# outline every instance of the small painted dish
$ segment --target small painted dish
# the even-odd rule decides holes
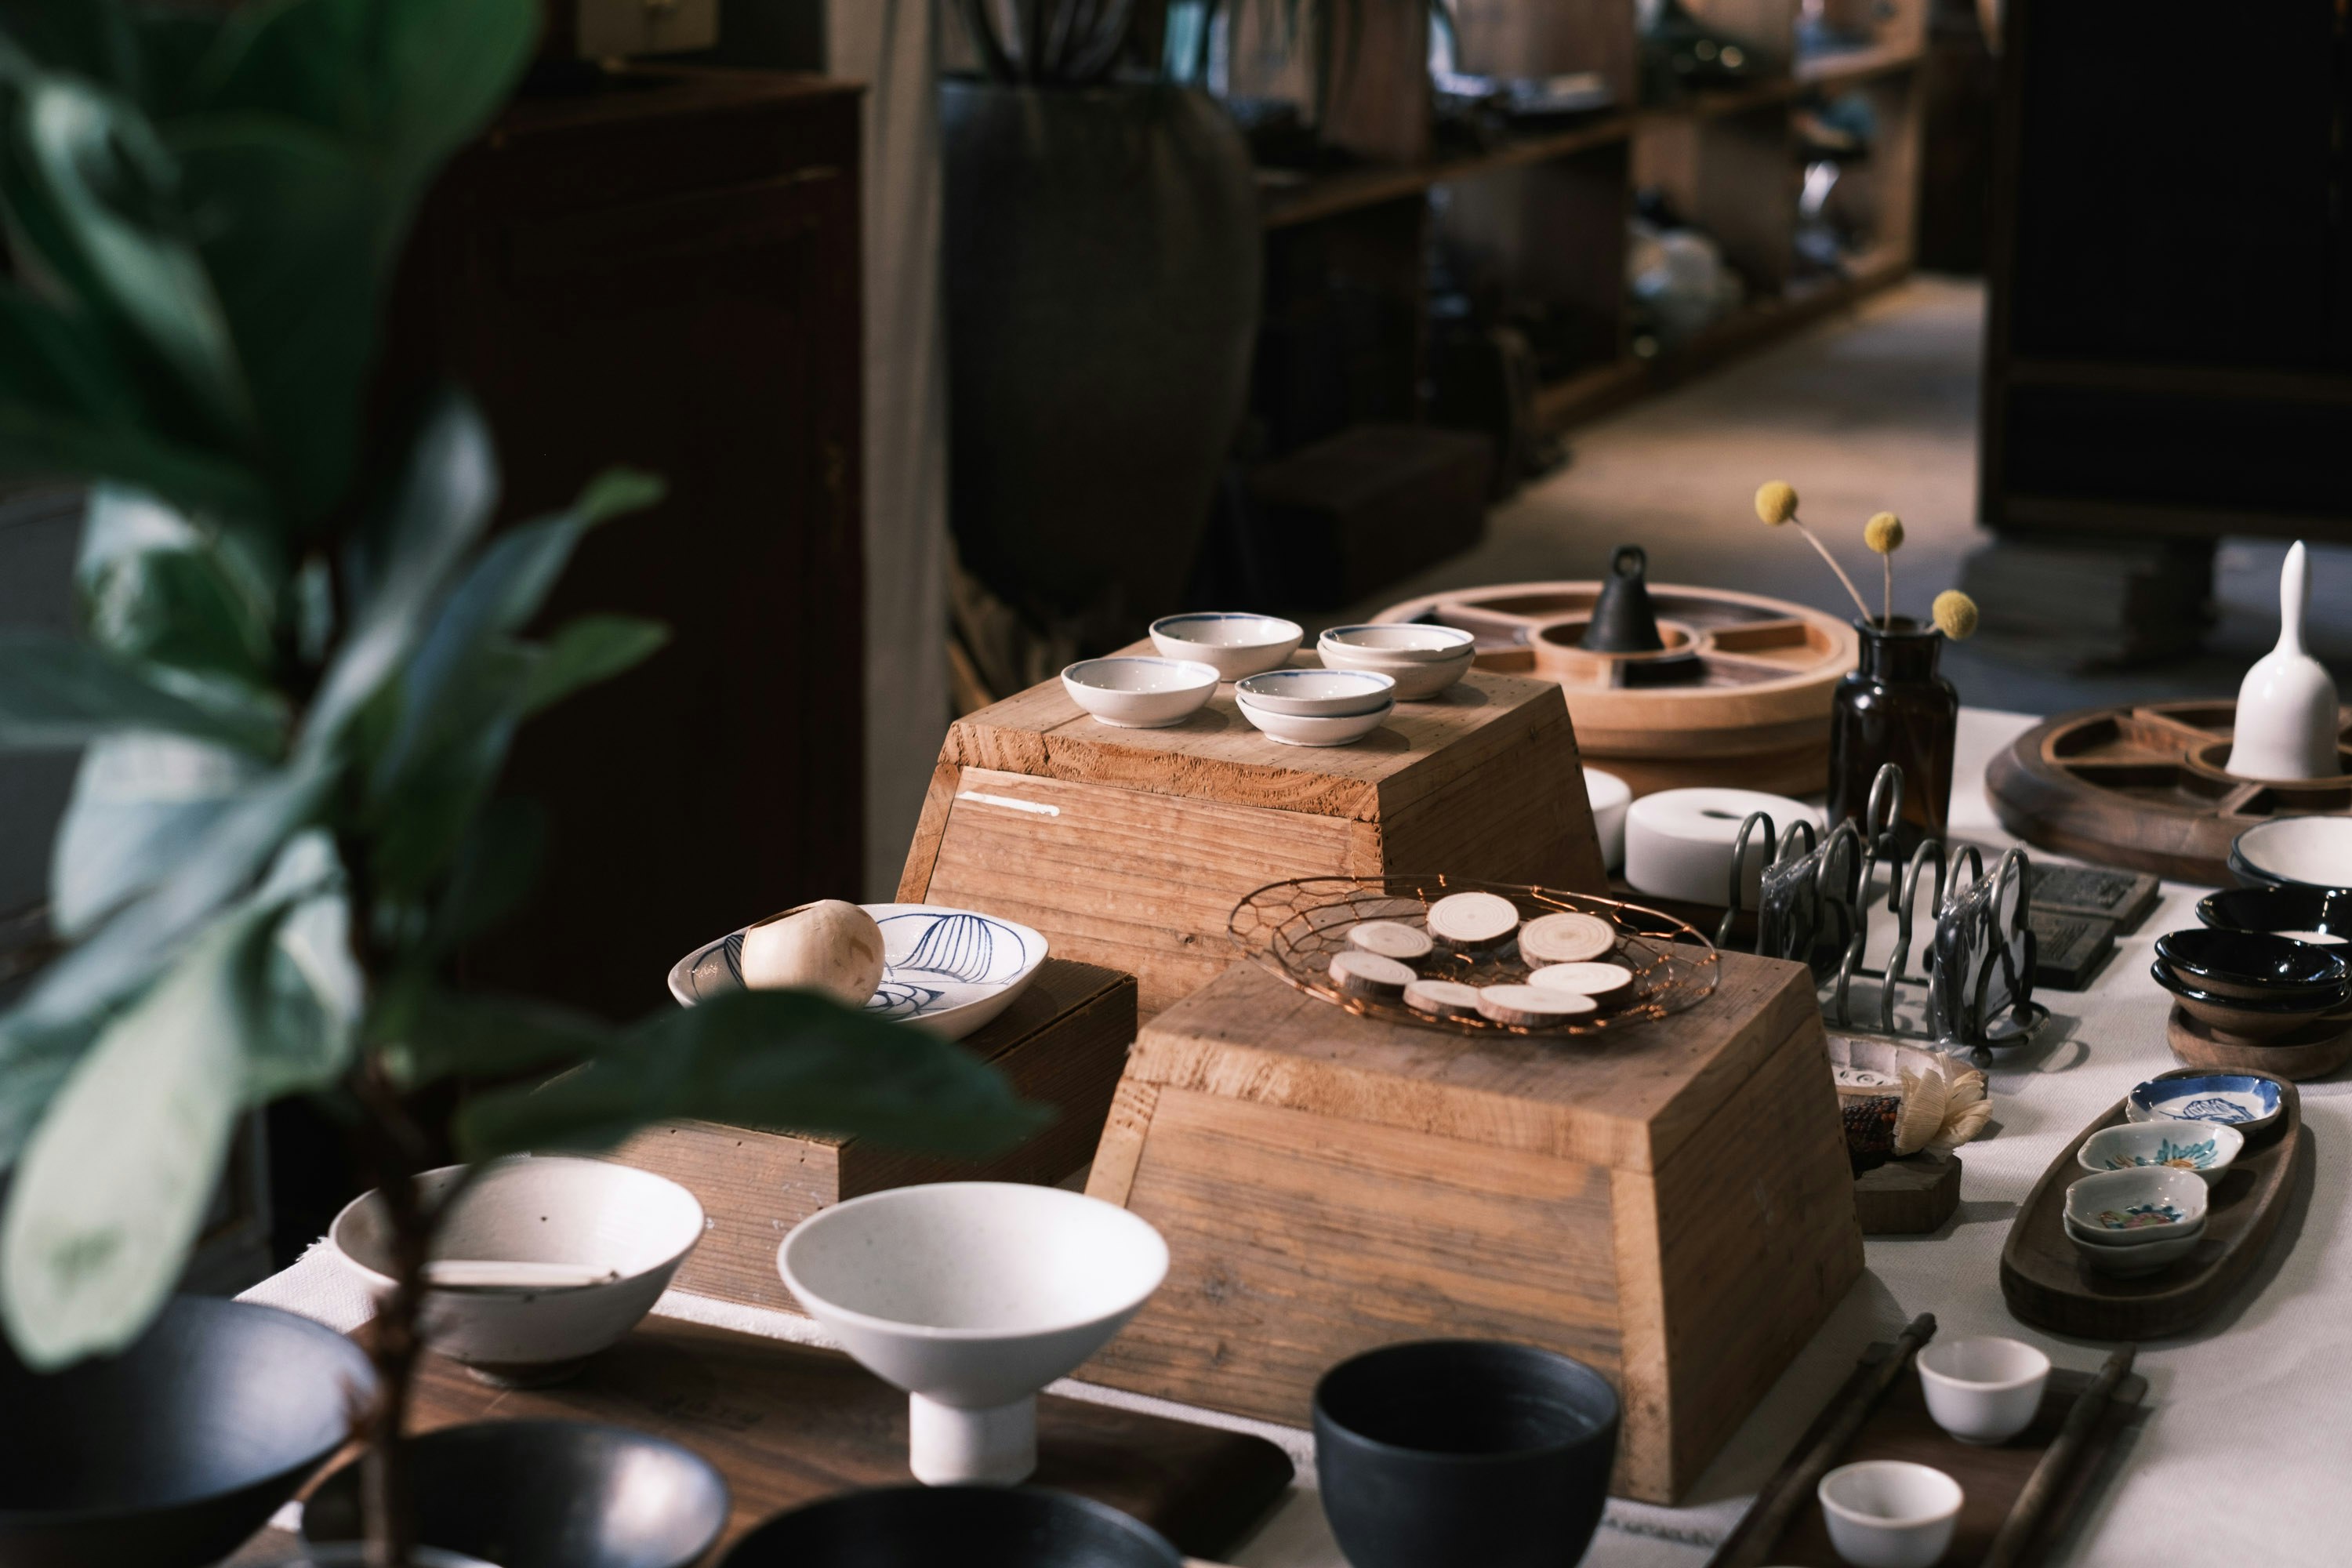
[[[2208,1185],[2193,1172],[2164,1166],[2137,1166],[2085,1175],[2074,1181],[2065,1191],[2064,1214],[2071,1226],[2102,1242],[2135,1246],[2172,1238],[2203,1226],[2209,1207]]]
[[[2173,931],[2158,938],[2155,953],[2176,975],[2221,998],[2244,998],[2286,1005],[2298,1003],[2329,1006],[2340,1005],[2352,980],[2352,970],[2342,952],[2280,934],[2198,927]]]
[[[2069,1218],[2065,1223],[2065,1231],[2086,1267],[2099,1273],[2123,1278],[2147,1276],[2168,1267],[2193,1252],[2202,1239],[2202,1224],[2155,1240],[2145,1240],[2134,1245],[2114,1245],[2107,1236],[2084,1230]]]
[[[2190,1171],[2211,1187],[2227,1172],[2244,1144],[2243,1135],[2234,1127],[2219,1122],[2167,1121],[2126,1122],[2100,1130],[2085,1140],[2077,1152],[2078,1165],[2091,1173],[2157,1166]]]
[[[2289,884],[2226,889],[2206,896],[2196,908],[2202,923],[2214,929],[2273,933],[2319,945],[2343,944],[2352,941],[2352,889]]]
[[[1252,613],[1208,612],[1171,616],[1151,623],[1150,636],[1160,654],[1171,659],[1193,661],[1212,666],[1223,680],[1233,681],[1282,667],[1304,639],[1303,626],[1290,620]]]
[[[2256,1143],[2279,1125],[2283,1106],[2280,1080],[2256,1073],[2209,1073],[2189,1069],[2161,1075],[2135,1086],[2126,1100],[2126,1115],[2131,1121],[2211,1121],[2235,1127],[2248,1144]]]

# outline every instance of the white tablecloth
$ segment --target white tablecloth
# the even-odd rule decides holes
[[[2137,1367],[2149,1380],[2148,1412],[2055,1562],[2146,1568],[2175,1563],[2352,1564],[2352,1251],[2336,1239],[2347,1226],[2347,1169],[2336,1152],[2352,1145],[2352,1082],[2304,1085],[2305,1124],[2316,1142],[2315,1190],[2292,1211],[2265,1263],[2234,1302],[2187,1338],[2142,1345]],[[2060,1366],[2095,1370],[2110,1347],[2053,1337],[2016,1323],[2001,1303],[1997,1262],[2011,1221],[2040,1174],[2079,1129],[2140,1079],[2175,1065],[2163,1038],[2168,1000],[2146,975],[2155,937],[2193,921],[2198,889],[2168,884],[2162,905],[2119,949],[2086,993],[2044,993],[2054,1017],[2029,1048],[2007,1054],[1990,1074],[1997,1131],[1965,1149],[1962,1204],[1953,1222],[1931,1237],[1868,1238],[1865,1274],[1704,1476],[1682,1509],[1612,1500],[1588,1568],[1698,1568],[1872,1341],[1891,1340],[1916,1312],[1934,1311],[1942,1335],[2010,1334],[2043,1346]],[[1298,1464],[1300,1485],[1233,1561],[1240,1568],[1344,1568],[1315,1500],[1309,1435],[1066,1381],[1053,1391],[1259,1433],[1280,1443]],[[1951,828],[1956,836],[1989,845],[2007,844],[1980,790],[1987,761],[2032,719],[1969,709],[1961,717]],[[331,1258],[317,1251],[248,1294],[347,1329],[363,1320],[369,1306]],[[805,1320],[670,1292],[656,1311],[797,1341],[823,1342]]]

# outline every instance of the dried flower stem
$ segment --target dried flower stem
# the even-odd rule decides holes
[[[1865,622],[1871,620],[1867,607],[1853,580],[1823,544],[1801,520],[1792,517],[1789,521],[1812,545],[1829,565],[1855,604],[1859,614]],[[1891,561],[1889,568],[1891,582]]]
[[[1880,624],[1883,629],[1891,629],[1892,620],[1892,563],[1893,553],[1891,550],[1882,555],[1885,581],[1883,615]]]

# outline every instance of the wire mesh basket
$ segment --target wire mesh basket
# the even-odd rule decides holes
[[[1299,990],[1360,1016],[1472,1035],[1580,1036],[1653,1021],[1702,1002],[1716,987],[1719,958],[1714,945],[1692,925],[1654,909],[1584,894],[1437,876],[1391,875],[1368,878],[1318,877],[1274,883],[1251,892],[1236,905],[1229,921],[1229,932],[1243,954]],[[1349,947],[1351,928],[1374,920],[1423,927],[1431,902],[1464,890],[1491,892],[1510,900],[1524,921],[1559,911],[1582,912],[1607,920],[1618,930],[1618,946],[1608,957],[1633,973],[1633,985],[1623,1004],[1596,1015],[1545,1025],[1507,1024],[1480,1016],[1440,1016],[1420,1012],[1401,1001],[1343,992],[1329,975],[1330,959]],[[1527,983],[1532,968],[1519,954],[1516,942],[1507,939],[1493,946],[1462,951],[1440,946],[1414,966],[1423,978],[1484,986]]]

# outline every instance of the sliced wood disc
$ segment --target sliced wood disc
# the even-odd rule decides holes
[[[1616,947],[1618,933],[1614,925],[1603,917],[1574,911],[1548,914],[1528,923],[1519,933],[1520,954],[1531,964],[1568,964],[1598,959]]]
[[[1360,995],[1394,997],[1417,978],[1416,973],[1405,963],[1391,958],[1360,951],[1347,951],[1332,956],[1328,972],[1342,989]]]
[[[1504,984],[1485,987],[1479,992],[1478,1009],[1481,1015],[1496,1022],[1525,1026],[1538,1026],[1559,1023],[1597,1012],[1598,1005],[1591,997],[1560,988],[1524,984]]]
[[[1480,988],[1462,983],[1440,980],[1416,979],[1404,988],[1403,998],[1407,1005],[1420,1012],[1442,1017],[1476,1016],[1480,1013]]]
[[[1429,907],[1426,922],[1432,934],[1461,946],[1481,946],[1498,942],[1518,928],[1520,918],[1517,907],[1500,895],[1481,891],[1467,891],[1441,898]]]
[[[1356,925],[1349,929],[1348,938],[1350,944],[1370,953],[1402,961],[1410,961],[1426,956],[1433,950],[1433,941],[1426,931],[1397,921],[1373,921]]]
[[[1528,977],[1531,984],[1558,988],[1591,997],[1597,1005],[1609,1005],[1624,1000],[1633,991],[1634,977],[1633,972],[1623,965],[1601,963],[1580,962],[1551,964],[1535,969]]]

